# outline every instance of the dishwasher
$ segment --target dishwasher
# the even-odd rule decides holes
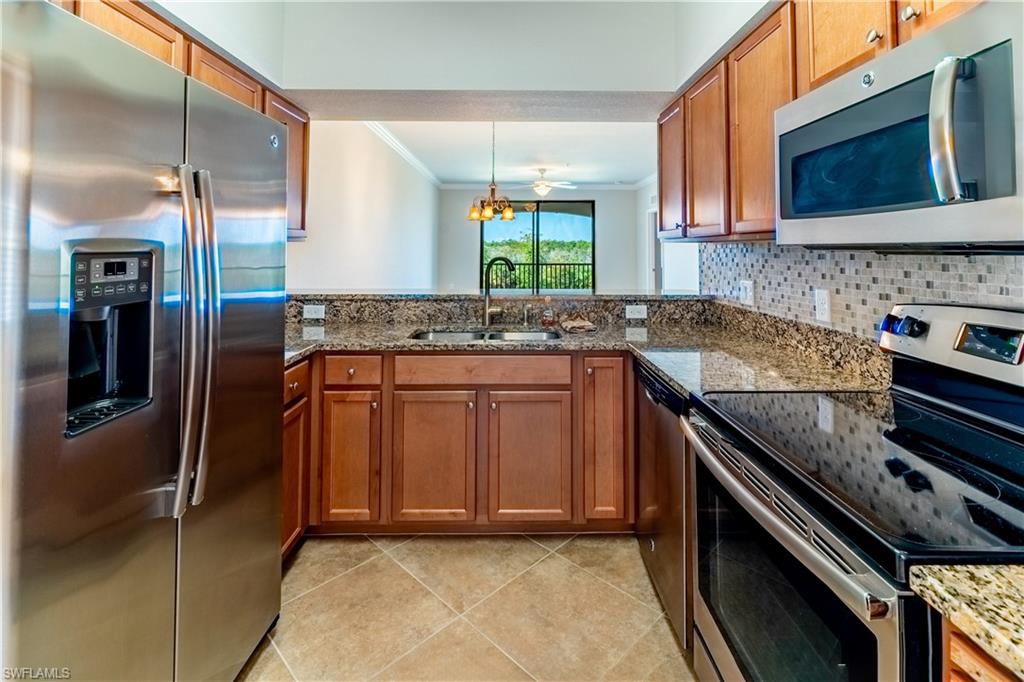
[[[686,400],[638,361],[634,367],[637,380],[638,488],[637,534],[644,562],[678,639],[685,650],[690,648],[692,609],[689,597],[690,565],[687,540],[691,530],[686,489],[689,473],[687,442],[680,428],[679,421],[687,406]]]

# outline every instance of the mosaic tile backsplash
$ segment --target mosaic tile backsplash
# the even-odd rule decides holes
[[[755,304],[749,309],[776,316],[819,325],[814,319],[813,292],[814,288],[829,288],[832,293],[832,321],[831,328],[869,338],[875,338],[877,324],[895,303],[953,303],[1007,307],[1024,307],[1024,256],[882,255],[873,252],[847,251],[812,251],[799,247],[760,243],[716,244],[702,244],[700,259],[702,293],[719,296],[722,301],[739,305],[739,280],[753,280],[755,284]]]

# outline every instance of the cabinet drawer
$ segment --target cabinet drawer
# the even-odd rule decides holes
[[[382,380],[382,357],[378,355],[354,356],[330,355],[325,358],[325,383],[329,385],[379,385]]]
[[[403,385],[473,385],[480,384],[503,385],[565,385],[571,383],[571,358],[567,355],[513,355],[503,356],[485,355],[444,355],[428,356],[407,355],[395,357],[395,383]]]
[[[310,374],[308,361],[304,361],[286,369],[284,373],[284,404],[287,404],[307,394],[309,389]]]

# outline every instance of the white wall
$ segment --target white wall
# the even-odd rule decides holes
[[[182,0],[154,0],[197,31],[274,83],[282,84],[284,57],[284,4],[278,1]]]
[[[676,87],[682,84],[739,30],[750,19],[770,0],[692,0],[676,3],[675,21],[677,80]]]
[[[636,190],[635,195],[635,217],[637,230],[636,262],[638,286],[643,291],[653,292],[655,288],[654,268],[655,264],[655,250],[656,234],[654,230],[650,228],[651,214],[653,210],[655,218],[658,205],[658,190],[656,177]]]
[[[310,128],[309,179],[307,215],[308,239],[288,244],[286,284],[288,290],[433,290],[437,283],[437,261],[439,189],[361,122],[313,121]]]
[[[671,2],[579,2],[287,2],[285,12],[285,83],[288,88],[448,90],[534,90],[673,91],[678,85],[675,61],[675,8]]]
[[[554,190],[545,198],[549,200],[595,200],[595,239],[596,261],[595,273],[598,293],[611,293],[620,291],[635,292],[640,288],[637,266],[636,192],[628,190]],[[475,292],[479,290],[480,233],[478,223],[467,221],[466,216],[469,206],[479,191],[465,190],[442,190],[440,204],[438,285],[441,290],[452,292]],[[512,199],[538,199],[531,190],[518,190],[505,193]]]

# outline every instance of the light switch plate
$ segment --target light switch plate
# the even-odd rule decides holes
[[[829,289],[822,289],[816,288],[814,291],[814,300],[815,320],[822,322],[831,323],[832,319],[831,302],[831,294]]]
[[[303,307],[303,319],[312,320],[317,319],[321,320],[325,318],[325,305],[321,304],[305,304]]]
[[[647,311],[647,306],[644,304],[640,304],[636,305],[625,305],[625,315],[626,319],[646,319],[648,314]]]
[[[820,396],[818,398],[818,429],[831,435],[834,431],[834,406],[831,399]]]
[[[648,339],[648,331],[646,327],[626,327],[625,332],[625,338],[629,341],[646,342]]]
[[[752,280],[741,280],[739,283],[739,301],[742,305],[753,306],[755,302],[754,283]]]

